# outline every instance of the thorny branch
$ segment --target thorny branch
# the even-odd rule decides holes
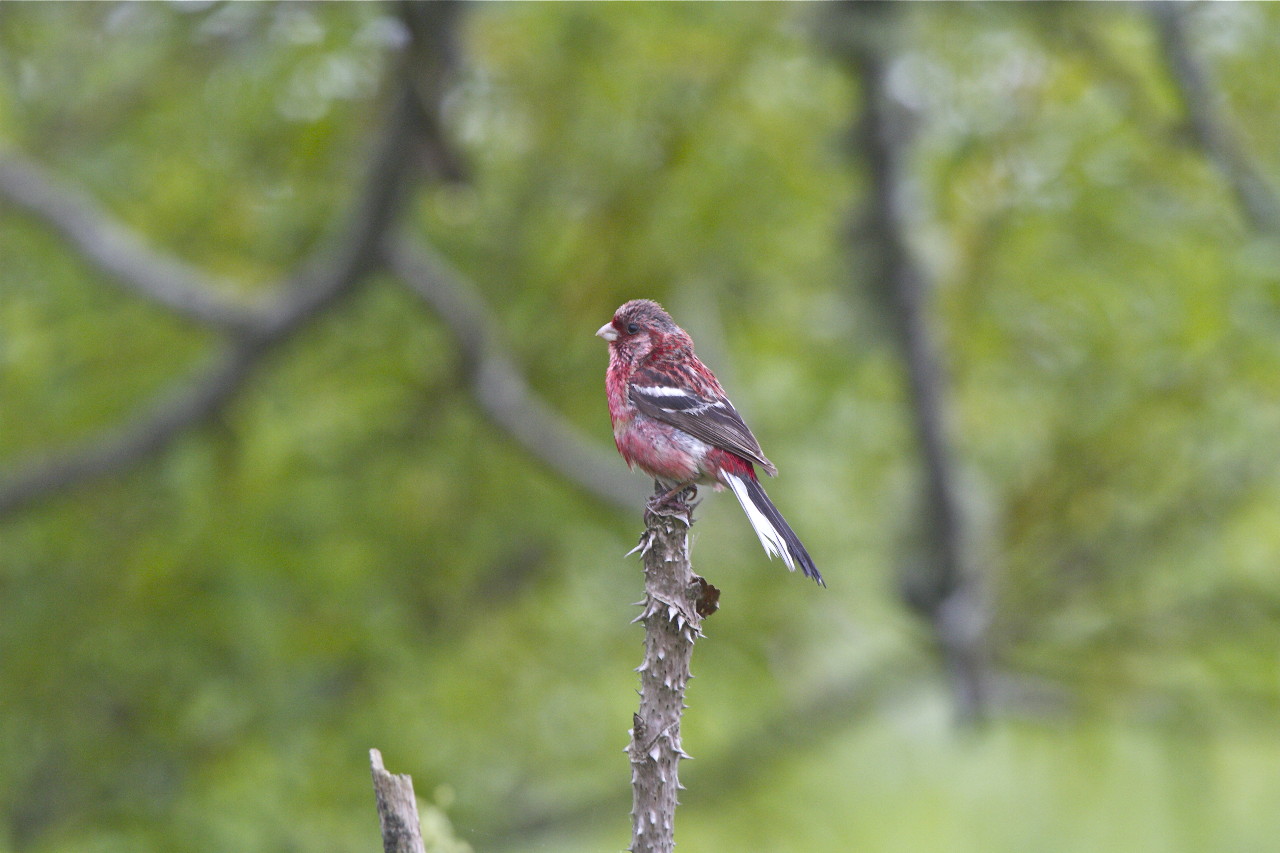
[[[929,661],[917,654],[891,654],[867,668],[845,675],[818,692],[782,706],[761,721],[744,729],[729,744],[720,746],[714,756],[700,756],[687,774],[693,783],[689,803],[696,808],[731,799],[782,760],[819,747],[837,734],[845,733],[900,706],[919,703],[921,695],[929,693],[936,683]],[[535,839],[568,833],[576,829],[598,825],[625,804],[621,796],[606,791],[597,797],[507,816],[509,822],[476,840],[480,850],[527,850]],[[1005,718],[1053,719],[1075,711],[1069,690],[1053,682],[1034,682],[1009,671],[990,672],[991,690],[990,712]]]
[[[689,771],[699,802],[731,798],[785,756],[793,756],[873,717],[873,713],[902,697],[914,696],[926,686],[920,662],[893,656],[867,672],[851,675],[813,696],[781,708],[760,723],[746,729],[727,746],[722,746],[714,756],[698,758]],[[598,824],[624,805],[622,797],[606,791],[601,796],[508,817],[509,822],[489,835],[477,839],[478,847],[489,850],[526,849],[537,837],[563,833],[582,827]]]
[[[646,529],[637,548],[643,554],[645,594],[637,620],[645,625],[645,654],[640,668],[640,706],[634,717],[627,750],[632,768],[632,853],[671,853],[674,847],[674,823],[679,789],[678,764],[686,755],[681,746],[681,722],[694,642],[699,635],[702,618],[715,610],[719,591],[691,573],[688,538],[693,510],[683,499],[691,500],[697,491],[690,487],[676,504],[661,508],[652,501],[644,516]],[[666,494],[659,484],[654,500]]]

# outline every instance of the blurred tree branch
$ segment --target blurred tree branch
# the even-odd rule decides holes
[[[1226,116],[1222,97],[1211,81],[1209,72],[1187,42],[1186,4],[1161,0],[1148,6],[1168,69],[1195,139],[1209,159],[1229,183],[1250,224],[1257,230],[1273,233],[1280,232],[1280,199],[1246,152],[1237,134]]]
[[[1094,74],[1100,78],[1099,93],[1113,101],[1118,109],[1123,110],[1131,122],[1153,138],[1172,141],[1181,135],[1180,123],[1167,116],[1167,111],[1153,94],[1151,88],[1121,50],[1100,34],[1105,31],[1096,25],[1095,8],[1068,4],[1039,4],[1026,19],[1040,40],[1048,47],[1076,57]],[[1123,15],[1126,11],[1118,4],[1113,4],[1113,15]]]
[[[240,388],[256,363],[261,352],[261,347],[243,343],[229,347],[196,377],[170,390],[131,422],[107,429],[78,446],[45,460],[31,463],[0,481],[0,518],[59,491],[96,478],[124,470],[165,446],[184,431],[207,420],[223,408]]]
[[[229,289],[187,263],[149,248],[143,239],[82,193],[66,186],[37,164],[15,153],[0,154],[0,196],[57,231],[83,259],[123,286],[185,318],[224,334],[223,350],[193,377],[166,391],[129,422],[105,429],[73,448],[30,463],[0,478],[0,517],[75,485],[129,468],[219,412],[235,397],[264,355],[384,265],[391,265],[404,283],[442,318],[464,356],[476,401],[493,423],[570,482],[614,507],[634,507],[637,496],[607,460],[606,454],[533,392],[501,342],[496,323],[474,291],[426,249],[415,250],[407,239],[387,245],[414,182],[415,165],[450,181],[462,175],[458,157],[447,153],[439,120],[439,104],[456,55],[451,34],[460,6],[452,3],[398,5],[412,38],[430,40],[426,48],[413,41],[392,76],[397,91],[369,161],[365,182],[344,225],[259,305],[243,305],[221,295]]]
[[[212,417],[232,399],[264,354],[356,283],[377,262],[381,236],[390,226],[404,198],[415,104],[402,90],[372,160],[369,176],[346,231],[336,239],[336,251],[321,250],[294,278],[280,288],[282,295],[268,308],[253,313],[239,312],[227,350],[204,373],[170,391],[128,424],[107,429],[78,448],[35,463],[0,480],[0,517],[56,492],[97,477],[121,471],[160,450],[180,434]],[[175,269],[181,277],[186,265],[153,254],[127,230],[86,204],[67,202],[68,195],[57,204],[35,209],[40,214],[71,215],[84,235],[109,235],[116,261],[115,272],[149,275]],[[219,304],[197,273],[171,283],[166,279],[129,279],[136,288],[186,316],[194,316],[186,306]],[[28,177],[27,187],[55,187],[54,181],[42,178],[34,166],[24,165],[21,172]],[[82,252],[91,251],[92,241],[74,240],[73,245]],[[10,183],[4,183],[0,190],[8,194]]]
[[[389,240],[386,254],[389,267],[445,324],[463,358],[464,368],[478,404],[491,421],[522,445],[532,455],[588,493],[619,509],[635,509],[638,494],[629,478],[621,477],[611,455],[550,407],[530,388],[503,342],[496,322],[473,287],[430,249],[411,239]]]
[[[458,25],[463,6],[461,2],[423,2],[419,0],[400,0],[397,11],[410,36],[406,59],[406,73],[421,107],[421,126],[419,136],[419,160],[425,172],[433,178],[448,182],[462,182],[466,177],[467,171],[461,156],[445,131],[444,104],[459,64]]]
[[[251,328],[257,318],[255,312],[219,295],[229,290],[188,264],[150,249],[135,233],[117,222],[83,193],[63,184],[36,164],[13,152],[0,153],[0,194],[12,204],[45,223],[76,249],[80,257],[119,284],[194,322],[225,332],[242,333]]]
[[[969,721],[982,716],[986,700],[985,646],[988,617],[975,566],[970,565],[964,509],[959,487],[959,471],[950,444],[949,407],[941,346],[929,316],[930,281],[911,253],[908,235],[911,227],[909,185],[914,118],[890,91],[888,76],[900,12],[889,4],[842,3],[833,7],[832,50],[862,84],[862,112],[851,138],[853,155],[863,158],[871,192],[857,234],[856,256],[863,260],[866,281],[881,300],[904,363],[912,414],[923,467],[923,511],[919,524],[924,552],[919,566],[909,566],[903,577],[904,597],[931,624],[951,680],[961,718]]]

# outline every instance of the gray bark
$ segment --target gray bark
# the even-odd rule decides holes
[[[370,756],[373,786],[375,794],[384,849],[385,853],[425,853],[411,777],[406,774],[391,774],[385,769],[380,751],[376,749],[370,749]]]

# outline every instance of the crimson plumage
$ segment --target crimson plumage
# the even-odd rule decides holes
[[[657,302],[642,299],[626,302],[596,334],[609,342],[609,364],[606,376],[606,390],[616,446],[629,466],[638,467],[671,490],[683,485],[710,484],[719,490],[727,486],[737,497],[768,555],[779,555],[792,572],[798,565],[805,575],[826,586],[806,549],[764,491],[755,473],[756,465],[772,476],[777,472],[712,373],[695,354],[691,338]]]

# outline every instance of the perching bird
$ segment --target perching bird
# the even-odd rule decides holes
[[[713,374],[695,355],[692,340],[655,301],[642,299],[626,302],[596,334],[609,342],[609,363],[606,378],[606,389],[616,445],[628,466],[640,468],[670,490],[663,499],[669,499],[689,485],[710,484],[719,490],[726,486],[735,494],[768,555],[779,555],[790,571],[798,565],[805,575],[826,586],[806,549],[767,495],[754,473],[757,464],[772,477],[778,470],[763,454],[758,442],[731,403]]]

